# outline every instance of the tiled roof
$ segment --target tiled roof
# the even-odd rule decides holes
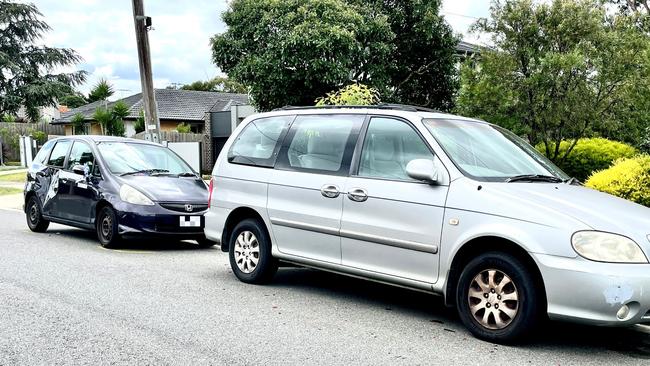
[[[457,44],[456,48],[456,52],[459,54],[469,54],[480,53],[480,48],[478,45],[467,42],[461,41]]]
[[[244,94],[166,89],[156,89],[155,92],[159,119],[185,120],[190,121],[194,120],[199,121],[204,120],[206,112],[225,111],[229,110],[231,105],[235,104],[240,105],[244,105],[249,103],[248,96]],[[75,114],[80,113],[84,115],[87,120],[91,120],[93,114],[97,108],[103,105],[104,101],[97,101],[71,110],[62,114],[60,118],[52,122],[54,124],[65,123],[69,123]],[[126,104],[129,109],[129,114],[126,119],[134,119],[138,117],[143,107],[142,95],[139,93],[119,100]],[[109,108],[113,106],[117,101],[107,103]]]

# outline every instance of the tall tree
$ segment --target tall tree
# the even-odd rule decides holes
[[[180,89],[185,90],[208,91],[217,92],[234,93],[238,93],[243,94],[247,93],[247,88],[242,84],[230,78],[226,77],[216,77],[206,81],[196,81],[192,83],[181,86]]]
[[[90,91],[87,99],[89,103],[101,100],[106,100],[114,94],[114,89],[112,85],[109,81],[102,77],[93,87]]]
[[[254,103],[260,110],[267,110],[286,105],[313,105],[315,99],[356,79],[372,86],[386,82],[388,76],[381,64],[388,64],[394,36],[385,16],[371,16],[372,9],[349,4],[343,0],[233,0],[222,18],[228,27],[227,32],[212,37],[213,61],[225,72],[248,87]]]
[[[390,81],[381,91],[383,101],[398,103],[419,105],[448,111],[452,109],[458,87],[456,48],[459,40],[454,34],[450,26],[440,14],[441,0],[356,0],[360,6],[375,6],[380,14],[385,14],[395,35],[390,59],[392,65],[388,70]]]
[[[79,107],[88,103],[84,95],[76,91],[65,95],[58,99],[58,103],[72,109]]]
[[[546,155],[559,163],[566,158],[579,138],[591,134],[610,135],[624,130],[623,139],[638,139],[641,134],[638,119],[649,119],[648,110],[631,94],[644,95],[650,73],[650,49],[647,36],[639,31],[631,19],[623,16],[608,16],[605,8],[598,0],[554,0],[550,3],[527,0],[494,0],[491,7],[491,18],[475,23],[474,30],[490,35],[493,47],[483,50],[480,57],[465,64],[462,70],[462,82],[458,102],[458,111],[463,114],[479,117],[505,126],[527,136],[533,144],[543,143]],[[572,141],[571,148],[561,152],[559,143],[562,139]]]
[[[83,70],[70,73],[56,73],[57,68],[74,65],[81,60],[80,56],[72,49],[34,45],[43,35],[51,29],[42,19],[42,15],[34,4],[25,4],[12,1],[0,0],[0,114],[16,114],[23,105],[31,122],[40,119],[39,108],[43,106],[56,106],[56,99],[72,92],[72,87],[79,84],[85,80],[86,74]]]

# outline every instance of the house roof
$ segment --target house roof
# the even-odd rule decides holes
[[[189,121],[203,121],[207,112],[228,111],[233,104],[242,105],[249,104],[248,96],[244,94],[168,89],[155,89],[155,95],[158,108],[158,119],[165,119]],[[60,118],[53,121],[52,124],[63,124],[71,122],[72,118],[75,114],[80,113],[88,120],[92,120],[92,116],[96,109],[104,105],[105,101],[97,101],[74,109],[62,114]],[[129,114],[125,119],[137,119],[143,107],[142,92],[122,99],[107,103],[108,109],[121,100],[129,109]]]
[[[457,44],[456,49],[456,53],[460,55],[468,55],[479,54],[480,52],[480,46],[468,42],[462,41],[461,41]]]

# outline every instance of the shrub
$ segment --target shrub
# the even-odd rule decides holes
[[[181,123],[177,125],[176,130],[177,132],[182,133],[189,133],[191,132],[191,128],[189,124],[185,123]]]
[[[340,89],[339,91],[328,93],[326,97],[317,98],[316,103],[317,106],[333,105],[376,105],[380,102],[379,92],[375,89],[362,84],[353,84]]]
[[[564,160],[556,161],[556,164],[569,175],[583,182],[594,172],[608,168],[617,159],[634,157],[638,152],[634,147],[623,143],[602,138],[586,138],[579,140],[571,152]],[[563,141],[560,145],[560,160],[573,142],[567,141]],[[543,153],[546,153],[545,145],[537,145],[537,149]],[[551,146],[551,151],[554,151],[555,146]]]
[[[48,136],[47,135],[44,131],[36,130],[32,130],[30,134],[31,134],[32,138],[38,142],[39,146],[44,144],[47,140]]]
[[[609,168],[595,173],[586,181],[586,186],[650,207],[650,155],[644,154],[631,158],[627,158],[618,160]]]

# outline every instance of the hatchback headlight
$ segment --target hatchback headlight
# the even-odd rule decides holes
[[[649,263],[640,246],[632,240],[624,236],[610,233],[593,231],[581,231],[575,233],[572,238],[572,246],[577,253],[587,259],[595,261],[617,263]]]
[[[142,193],[136,189],[126,184],[123,184],[120,189],[120,197],[122,201],[133,204],[138,205],[144,205],[149,206],[154,205],[154,202],[147,197]]]

